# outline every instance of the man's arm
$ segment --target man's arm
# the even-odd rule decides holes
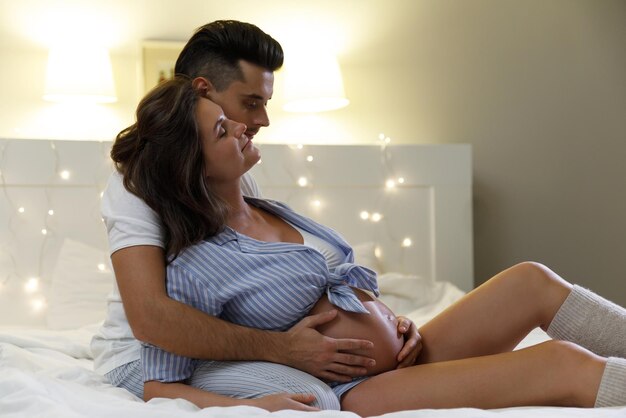
[[[165,267],[163,249],[155,246],[134,246],[117,250],[111,257],[118,286],[130,326],[137,339],[152,344],[172,353],[191,358],[222,360],[261,360],[284,364],[302,370],[320,378],[339,381],[349,381],[350,377],[364,375],[372,360],[365,357],[344,353],[345,350],[366,349],[371,347],[371,342],[360,340],[327,338],[313,328],[333,319],[337,311],[328,312],[305,318],[290,330],[283,333],[258,330],[237,325],[206,314],[192,307],[169,298],[165,286]]]

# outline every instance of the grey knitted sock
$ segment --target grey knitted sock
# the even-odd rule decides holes
[[[595,407],[599,407],[622,406],[626,405],[626,359],[610,357],[607,362],[601,381],[595,403]]]
[[[599,355],[606,357],[612,356],[626,358],[626,309],[622,308],[586,289],[575,285],[563,304],[558,311],[548,329],[547,334],[554,339],[570,341],[582,346]]]

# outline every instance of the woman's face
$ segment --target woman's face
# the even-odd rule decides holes
[[[195,114],[202,143],[205,166],[205,176],[213,183],[219,183],[228,182],[239,178],[260,160],[260,151],[245,134],[246,125],[230,120],[225,117],[221,107],[208,99],[199,97]]]

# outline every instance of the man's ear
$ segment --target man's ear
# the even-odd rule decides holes
[[[201,92],[203,97],[209,97],[210,93],[214,92],[215,88],[209,80],[203,77],[197,77],[192,80],[192,87],[196,90]]]

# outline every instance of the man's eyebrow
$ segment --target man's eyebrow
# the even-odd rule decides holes
[[[244,94],[241,96],[248,98],[260,100],[264,100],[264,97],[260,95],[252,93],[253,94]]]

